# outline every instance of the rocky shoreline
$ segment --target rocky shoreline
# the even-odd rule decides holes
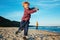
[[[54,33],[55,32],[50,32],[38,30],[33,30],[29,29],[28,35],[29,39],[27,40],[60,40],[60,34]],[[0,40],[23,40],[23,31],[17,35],[15,35],[15,31],[16,32],[18,28],[16,27],[0,27]]]

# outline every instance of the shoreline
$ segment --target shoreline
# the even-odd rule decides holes
[[[55,33],[60,34],[60,32],[51,31],[45,30],[40,30],[41,31],[45,31]],[[0,27],[1,28],[5,29],[3,28],[10,28],[8,29],[13,28],[17,28],[18,30],[18,27]],[[28,29],[31,30],[36,30],[36,29]],[[38,30],[40,29],[37,29]]]

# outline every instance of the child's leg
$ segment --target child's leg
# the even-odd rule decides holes
[[[27,21],[27,22],[24,29],[24,36],[27,36],[28,34],[28,33],[29,21]]]
[[[28,25],[26,25],[26,27],[24,29],[24,36],[27,36],[28,34]]]
[[[20,24],[20,26],[18,30],[18,31],[22,30],[21,31],[24,29],[24,25],[27,23],[25,21],[21,21]]]
[[[24,35],[23,39],[26,40],[27,40],[28,36],[28,32],[29,22],[28,20],[27,22],[24,29]]]
[[[23,30],[24,29],[24,25],[27,23],[25,21],[21,21],[20,24],[20,26],[18,30],[17,30],[15,34],[17,34]]]

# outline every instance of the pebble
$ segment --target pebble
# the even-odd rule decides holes
[[[0,40],[23,40],[23,33],[20,34],[20,33],[17,35],[15,35],[16,29],[17,28],[13,29],[2,29],[4,28],[0,29]],[[29,38],[27,39],[32,40],[55,40],[55,38],[48,37],[48,36],[44,34],[40,34],[36,33],[38,34],[34,33],[30,33],[32,34],[28,34],[28,36]],[[15,31],[14,32],[14,30],[15,30]]]

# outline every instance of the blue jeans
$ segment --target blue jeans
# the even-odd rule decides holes
[[[20,30],[24,30],[24,36],[27,36],[28,34],[28,33],[29,21],[22,21],[20,22],[20,26],[18,30],[19,31]]]

